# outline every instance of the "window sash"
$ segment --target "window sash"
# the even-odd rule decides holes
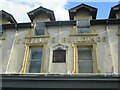
[[[41,66],[42,60],[43,49],[38,47],[34,47],[36,48],[31,48],[31,50],[29,62],[29,73],[40,73]],[[35,55],[35,56],[34,57],[34,55]]]
[[[92,51],[92,47],[78,47],[78,72],[81,73],[93,73],[93,64]]]
[[[45,23],[43,22],[36,22],[35,33],[35,35],[44,35],[45,33]]]

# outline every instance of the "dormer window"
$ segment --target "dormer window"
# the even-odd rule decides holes
[[[43,22],[36,22],[35,33],[35,35],[44,35],[45,33],[45,23]]]
[[[1,38],[3,34],[2,25],[0,25],[0,36]]]
[[[77,32],[80,33],[89,33],[90,22],[89,19],[81,19],[77,21]]]

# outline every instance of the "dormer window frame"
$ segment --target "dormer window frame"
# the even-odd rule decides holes
[[[80,19],[76,21],[77,31],[77,33],[89,33],[90,31],[90,27],[89,29],[90,25],[90,20],[88,19]],[[87,31],[87,29],[88,29],[88,30]]]
[[[34,28],[34,34],[32,35],[37,36],[42,36],[46,35],[46,27],[44,22],[36,22]],[[45,25],[42,27],[38,27],[38,29],[36,23],[40,23]],[[38,33],[40,29],[42,31],[41,34],[37,33],[38,30]]]

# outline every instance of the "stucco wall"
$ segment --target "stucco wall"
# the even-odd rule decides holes
[[[25,43],[25,37],[27,36],[28,32],[29,29],[21,29],[23,30],[19,30],[16,32],[16,36],[13,45],[14,43],[14,47],[11,53],[11,58],[10,59],[11,63],[10,61],[8,72],[17,73],[19,73],[21,69],[23,61],[23,59],[25,51],[25,46],[24,41]]]
[[[117,19],[120,19],[120,10],[116,15]]]
[[[1,18],[0,20],[0,24],[10,24],[10,21],[7,19],[5,19]]]
[[[49,70],[47,70],[51,73],[65,73],[73,71],[71,70],[73,67],[73,48],[71,43],[69,43],[70,37],[71,36],[69,36],[72,30],[72,26],[60,26],[62,27],[56,26],[58,27],[48,27],[48,32],[49,32],[51,37],[48,44],[49,50],[49,54],[47,54],[47,60],[49,60],[48,67],[49,65]],[[55,47],[56,48],[62,45],[65,46],[65,49],[67,53],[66,54],[66,63],[52,63],[53,58],[52,56],[53,54],[52,49],[53,51]],[[55,38],[55,43],[52,43],[52,39]],[[63,38],[66,38],[66,42],[62,41],[65,39]],[[61,45],[58,44],[60,43]]]
[[[74,20],[83,19],[83,18],[86,19],[92,19],[92,17],[89,12],[85,11],[79,11],[79,13],[78,11],[74,17]]]
[[[46,73],[71,73],[73,69],[74,61],[73,57],[74,57],[73,51],[73,47],[71,43],[71,39],[70,35],[73,29],[73,26],[49,26],[46,28],[50,36],[47,46],[46,45],[45,62],[43,66],[43,72]],[[109,26],[101,25],[96,25],[95,28],[98,33],[98,35],[100,38],[100,42],[97,42],[97,50],[98,66],[101,74],[102,73],[113,73],[113,72],[117,73],[118,71],[118,37],[116,34],[118,27],[117,25],[107,25]],[[3,40],[2,43],[2,72],[5,73],[19,73],[21,69],[23,61],[24,54],[25,52],[25,47],[24,42],[26,35],[27,37],[28,31],[29,29],[18,29],[16,33],[16,30],[10,30],[10,29],[6,31],[6,36],[7,36],[6,40]],[[67,53],[66,56],[66,63],[54,63],[52,62],[53,58],[53,54],[52,50],[54,50],[59,47],[59,46],[65,49]],[[105,36],[105,41],[103,41],[103,39]],[[55,40],[55,42],[53,42],[53,37]],[[64,41],[64,38],[66,38],[66,41]]]
[[[50,19],[47,14],[43,13],[39,14],[41,15],[36,16],[34,20],[32,21],[35,22],[39,22],[42,21],[40,22],[50,21]]]
[[[11,29],[13,30],[8,29],[10,30],[6,30],[5,35],[6,33],[6,40],[1,40],[2,47],[1,45],[0,49],[2,53],[1,54],[2,58],[0,58],[0,59],[2,62],[2,73],[10,73],[8,72],[15,73],[19,73],[19,72],[21,68],[22,63],[23,61],[22,62],[24,55],[24,46],[23,42],[26,40],[24,40],[27,33],[28,35],[28,30],[24,29],[15,31],[17,30],[13,29],[15,30]]]
[[[108,32],[107,30],[108,34],[109,42],[111,50],[112,64],[113,62],[114,72],[117,73],[118,71],[118,38],[117,34],[118,30],[118,25],[109,25]]]
[[[1,46],[2,50],[1,48],[2,52],[2,60],[1,58],[2,62],[2,72],[6,72],[7,66],[9,61],[11,50],[13,46],[13,42],[15,37],[16,30],[11,29],[13,30],[9,29],[10,30],[6,30],[5,34],[6,32],[6,40],[2,40],[1,43],[2,41],[2,48]]]

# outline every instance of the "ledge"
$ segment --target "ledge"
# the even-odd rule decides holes
[[[2,74],[2,84],[3,88],[25,88],[23,89],[28,88],[35,88],[33,89],[38,88],[36,89],[41,88],[50,88],[48,89],[52,88],[67,89],[69,88],[74,89],[88,89],[86,90],[91,89],[114,89],[112,90],[118,89],[118,83],[120,83],[120,77],[115,75],[105,75],[107,74],[101,75],[78,75],[80,74],[75,75],[73,74],[69,75],[55,74],[41,74],[43,75],[39,74],[37,75],[31,74],[28,75],[24,74],[26,75],[15,74],[11,75],[13,74]]]
[[[78,34],[72,34],[69,36],[98,36],[98,33],[80,33]]]
[[[49,38],[51,36],[47,35],[43,35],[39,36],[29,36],[25,37],[25,39],[36,38]]]

